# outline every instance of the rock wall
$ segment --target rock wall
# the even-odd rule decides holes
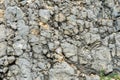
[[[99,73],[103,69],[107,75],[108,74],[115,71],[119,72],[120,70],[120,12],[120,0],[0,0],[0,80],[85,80],[100,80]]]

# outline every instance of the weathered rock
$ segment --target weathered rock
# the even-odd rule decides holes
[[[103,47],[99,47],[94,50],[92,50],[93,57],[95,61],[93,63],[92,68],[96,69],[97,70],[105,70],[106,73],[108,73],[112,71],[113,70],[112,66],[113,67],[111,63],[111,56],[110,51],[107,47],[101,46]]]
[[[7,21],[10,25],[12,21],[13,23],[13,21],[22,19],[24,15],[23,11],[18,7],[16,6],[12,6],[14,7],[7,7],[6,11],[5,12],[5,16],[7,20]],[[15,17],[15,15],[16,15],[16,16]]]
[[[0,41],[4,41],[6,38],[6,29],[4,25],[0,25]]]
[[[51,15],[49,10],[44,9],[40,9],[39,14],[41,21],[46,22],[50,19]]]
[[[34,45],[32,48],[35,53],[41,54],[42,50],[42,49],[41,45]]]
[[[0,57],[2,57],[6,55],[7,45],[7,43],[5,42],[1,42],[0,45]]]
[[[98,34],[86,33],[85,32],[84,38],[85,36],[85,40],[87,43],[88,44],[92,43],[96,41],[100,41],[100,35]]]
[[[97,75],[95,75],[91,74],[90,76],[86,75],[85,76],[86,80],[100,80],[100,77]]]
[[[69,80],[74,79],[76,78],[71,76],[72,77],[68,76],[74,74],[74,70],[70,65],[65,62],[61,62],[63,63],[59,63],[55,64],[55,65],[52,70],[51,68],[49,74],[49,79],[52,80],[67,80],[65,79]],[[67,75],[68,74],[70,75]]]
[[[16,63],[20,68],[21,72],[20,75],[20,79],[23,80],[32,80],[31,69],[31,63],[27,60],[23,58],[18,58],[20,59],[17,59]]]
[[[14,62],[15,61],[15,57],[13,56],[11,56],[7,58],[8,63],[10,64]]]
[[[18,20],[17,24],[18,28],[18,34],[22,36],[26,36],[29,32],[29,27],[26,25],[25,24],[24,20]]]
[[[16,74],[20,73],[20,68],[16,65],[12,65],[11,67],[10,65],[10,70],[13,74],[18,75]]]
[[[61,44],[61,46],[63,50],[63,52],[67,58],[68,57],[75,56],[77,53],[77,47],[69,43],[65,42]]]
[[[64,14],[60,13],[56,15],[55,16],[55,20],[59,22],[65,21],[66,18],[65,18]]]

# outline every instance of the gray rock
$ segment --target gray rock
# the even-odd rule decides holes
[[[41,36],[49,38],[51,38],[51,35],[49,30],[42,30],[41,32]]]
[[[18,20],[17,24],[18,28],[18,35],[25,36],[29,33],[29,27],[26,25],[25,24],[24,20]]]
[[[71,15],[67,17],[68,22],[73,25],[76,25],[76,16],[75,15]]]
[[[86,33],[84,35],[85,40],[87,43],[88,44],[92,43],[96,41],[100,41],[100,35],[98,34]]]
[[[50,42],[48,42],[48,46],[51,51],[54,51],[55,50],[55,46],[54,43]]]
[[[4,25],[0,25],[0,42],[5,40],[6,36],[6,29]]]
[[[0,57],[2,57],[6,55],[7,45],[7,43],[5,42],[1,42],[0,45]]]
[[[97,70],[105,70],[106,73],[108,73],[112,71],[113,69],[113,67],[111,63],[111,57],[109,48],[102,46],[100,47],[99,47],[95,49],[92,50],[92,54],[94,55],[92,55],[95,61],[93,63],[92,68],[96,69]]]
[[[41,21],[46,22],[50,19],[51,15],[49,10],[44,9],[40,9],[39,14]]]
[[[60,44],[62,45],[61,46],[63,50],[63,52],[67,58],[68,57],[75,56],[77,53],[77,47],[69,43],[65,42]]]
[[[0,58],[0,65],[4,65],[4,63],[7,59],[7,56],[3,56],[5,57]]]
[[[93,20],[97,20],[97,19],[93,11],[91,10],[87,10],[87,14],[88,18]]]
[[[8,63],[10,64],[14,62],[15,61],[15,57],[13,56],[11,56],[7,58]]]
[[[85,75],[86,80],[100,80],[100,77],[97,75],[93,75],[93,74],[89,76],[87,75]]]
[[[35,35],[29,34],[29,42],[38,42],[39,41],[39,37]]]
[[[45,44],[47,44],[46,38],[42,36],[39,38],[40,40],[39,39],[40,43]]]
[[[13,48],[16,49],[27,49],[27,41],[26,41],[23,39],[20,40],[15,42],[14,41]]]
[[[33,47],[32,48],[35,53],[41,54],[42,50],[42,46],[40,45],[33,45]]]
[[[14,7],[7,7],[6,11],[5,12],[5,18],[6,18],[8,23],[10,24],[12,22],[16,20],[19,20],[23,18],[24,14],[22,10],[18,7],[16,6],[12,6]],[[15,15],[16,15],[16,16],[15,17]]]
[[[12,73],[16,75],[20,73],[20,69],[18,65],[11,65],[13,66],[9,66],[11,67],[9,68]]]
[[[21,73],[20,74],[20,80],[32,80],[31,69],[31,64],[28,60],[23,58],[18,58],[20,59],[17,59],[16,63],[20,68]]]
[[[62,53],[62,49],[63,48],[59,47],[55,50],[57,52],[55,53],[61,54]]]
[[[71,76],[72,77],[68,76],[71,75],[75,73],[73,68],[68,64],[65,62],[61,62],[63,63],[56,63],[53,68],[54,69],[50,69],[49,75],[49,79],[52,80],[67,80],[65,79],[70,80],[75,78]],[[67,75],[68,74],[70,75]],[[77,79],[76,78],[76,80],[77,80]]]
[[[23,50],[19,49],[15,49],[15,53],[14,54],[15,56],[19,56],[23,54]]]

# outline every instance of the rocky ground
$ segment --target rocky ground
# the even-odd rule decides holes
[[[0,0],[0,80],[100,80],[99,72],[104,69],[104,74],[107,75],[113,72],[120,74],[120,16],[120,0]],[[116,79],[111,79],[114,80]]]

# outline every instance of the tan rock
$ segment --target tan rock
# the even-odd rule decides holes
[[[31,31],[31,34],[36,35],[38,35],[40,33],[39,29],[31,29],[30,33]]]
[[[4,10],[0,9],[0,18],[3,18],[4,16]]]
[[[59,14],[55,16],[55,20],[61,22],[65,20],[66,19],[64,15],[65,14],[60,13]]]
[[[39,22],[40,27],[42,27],[44,29],[49,29],[49,25],[45,23],[41,22]]]
[[[0,0],[0,3],[3,3],[4,1],[5,0]]]

